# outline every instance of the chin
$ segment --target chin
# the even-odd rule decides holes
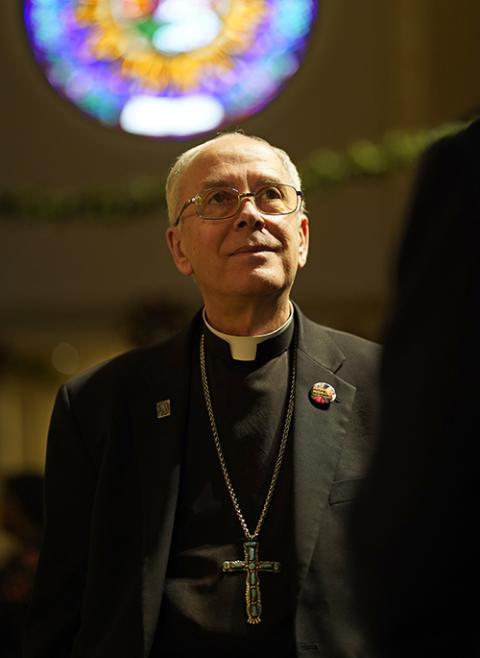
[[[235,290],[238,294],[255,296],[270,295],[273,293],[282,292],[287,286],[285,279],[283,278],[269,276],[265,273],[250,273],[242,280],[237,279],[231,289],[232,291]]]

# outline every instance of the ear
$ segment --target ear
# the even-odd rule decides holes
[[[180,273],[184,274],[186,276],[191,276],[193,273],[193,269],[189,259],[188,258],[183,249],[182,242],[182,234],[180,226],[170,226],[166,232],[166,238],[169,249],[175,264]]]
[[[299,268],[303,268],[307,261],[308,252],[309,244],[309,224],[308,217],[302,213],[299,217],[299,223],[298,227],[299,235],[299,253],[298,264]]]

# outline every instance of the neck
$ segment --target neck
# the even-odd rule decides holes
[[[210,325],[218,331],[234,336],[258,336],[272,332],[279,328],[288,320],[290,313],[290,304],[289,297],[287,296],[279,300],[258,303],[259,300],[224,304],[216,304],[210,300],[204,300],[206,316]]]

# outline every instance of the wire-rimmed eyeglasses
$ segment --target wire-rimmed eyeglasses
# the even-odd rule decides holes
[[[216,220],[221,220],[233,217],[238,211],[244,199],[251,198],[259,212],[266,215],[287,215],[296,211],[303,196],[303,192],[291,185],[275,183],[263,186],[255,192],[248,192],[242,193],[232,187],[215,187],[207,189],[186,201],[182,207],[173,226],[178,224],[184,211],[189,205],[194,204],[197,215],[203,219]]]

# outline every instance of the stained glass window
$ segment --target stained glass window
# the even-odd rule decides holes
[[[159,137],[184,137],[209,131],[238,121],[258,111],[273,99],[285,83],[298,69],[317,10],[317,0],[25,0],[25,22],[35,56],[53,87],[82,110],[103,123],[118,126],[127,132]]]

